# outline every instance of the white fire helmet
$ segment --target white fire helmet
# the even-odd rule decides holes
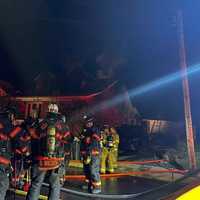
[[[58,105],[54,103],[52,103],[48,105],[48,112],[54,113],[58,113]]]

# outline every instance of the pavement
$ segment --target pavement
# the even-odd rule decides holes
[[[92,195],[81,189],[84,181],[85,180],[77,178],[67,178],[61,193],[61,199],[74,200],[83,200],[90,199],[94,200],[113,199],[141,199],[148,200],[152,198],[152,200],[156,200],[157,197],[153,198],[157,193],[152,192],[158,190],[162,190],[162,188],[167,188],[167,186],[172,184],[178,180],[183,179],[183,174],[177,173],[167,172],[168,169],[173,169],[174,167],[169,163],[165,161],[161,162],[156,162],[151,156],[137,158],[132,154],[123,155],[119,157],[118,167],[115,172],[118,176],[102,178],[102,190],[101,194],[97,195]],[[66,175],[82,175],[82,165],[81,161],[74,160],[70,161],[68,170]],[[16,195],[13,191],[9,191],[6,199],[25,200],[25,195]],[[41,194],[44,195],[41,199],[47,199],[46,195],[48,194],[48,187],[44,186],[41,191]],[[164,196],[164,192],[159,192]],[[146,198],[142,198],[143,195]]]
[[[79,200],[85,200],[89,198],[93,200],[110,199],[137,199],[139,200],[140,196],[163,187],[168,187],[166,186],[170,184],[177,180],[181,179],[184,176],[181,174],[173,173],[167,172],[169,173],[151,173],[152,169],[153,170],[161,171],[170,168],[166,162],[160,162],[156,163],[150,162],[144,164],[138,164],[130,162],[123,161],[119,163],[116,173],[139,172],[149,171],[149,173],[121,176],[112,177],[106,178],[102,178],[102,190],[101,194],[97,195],[92,195],[88,193],[84,190],[82,190],[83,179],[67,179],[61,193],[61,199],[74,200],[74,199]],[[82,166],[80,161],[71,161],[69,169],[67,174],[74,175],[82,175]],[[25,196],[14,195],[14,192],[9,192],[6,199],[25,200]],[[48,195],[48,187],[43,187],[41,191],[41,195]],[[149,200],[146,196],[143,200]],[[152,196],[153,192],[149,197],[150,198]],[[144,162],[141,159],[140,162]]]
[[[184,193],[194,187],[200,184],[199,177],[200,179],[200,170],[196,171],[188,174],[178,180],[171,182],[167,182],[149,179],[144,178],[140,177],[124,177],[108,179],[102,180],[102,193],[98,195],[89,194],[85,191],[81,189],[82,181],[72,180],[66,181],[61,193],[61,199],[72,200],[76,199],[77,200],[84,200],[88,199],[95,200],[118,199],[144,200],[172,200],[176,199],[179,195]],[[9,192],[7,196],[7,200],[13,199],[18,200],[25,200],[25,197],[16,195],[14,197],[14,192]],[[48,193],[48,187],[44,186],[42,189],[41,193],[45,195]],[[42,199],[47,199],[46,197]]]
[[[65,199],[69,200],[71,199],[84,200],[89,198],[94,200],[101,199],[118,199],[129,198],[134,197],[134,195],[140,194],[146,191],[149,191],[153,189],[162,185],[167,184],[166,182],[162,181],[147,179],[140,177],[135,177],[129,176],[131,177],[124,177],[107,179],[103,179],[102,182],[102,191],[100,195],[91,195],[87,193],[87,191],[82,189],[82,187],[83,181],[76,180],[72,180],[66,181],[66,182],[61,193],[61,199]],[[18,195],[14,197],[14,193],[10,193],[8,197],[10,197],[8,199],[24,200],[26,198],[23,196],[18,196]],[[42,195],[47,195],[48,191],[47,187],[43,187],[42,191]]]

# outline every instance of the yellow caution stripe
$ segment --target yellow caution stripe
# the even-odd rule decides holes
[[[28,195],[26,194],[28,193],[22,190],[14,189],[9,189],[14,192],[18,195],[24,196]],[[41,200],[48,200],[48,197],[43,195],[40,195],[39,198]]]
[[[179,197],[175,200],[198,200],[200,197],[200,186],[198,186],[194,188],[183,194]]]

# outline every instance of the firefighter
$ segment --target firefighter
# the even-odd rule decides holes
[[[27,200],[38,200],[41,186],[46,176],[50,185],[48,199],[51,200],[57,200],[60,198],[60,194],[61,180],[63,181],[63,166],[65,154],[64,152],[65,148],[65,143],[69,136],[69,130],[63,127],[63,121],[62,117],[58,111],[58,106],[54,103],[48,105],[48,112],[46,117],[40,122],[38,127],[30,129],[31,136],[34,141],[31,151],[32,154],[31,185],[27,195]]]
[[[107,125],[105,125],[104,128],[104,130],[101,136],[102,142],[101,140],[102,148],[101,166],[100,172],[103,173],[107,173],[105,172],[111,173],[115,172],[114,171],[116,159],[116,150],[118,147],[119,142],[119,138],[117,134],[113,130],[113,128],[112,128]]]
[[[6,107],[1,110],[0,117],[0,200],[4,200],[6,195],[6,191],[8,190],[9,186],[9,176],[10,176],[13,169],[11,165],[11,160],[13,156],[14,149],[12,149],[12,140],[20,134],[22,130],[22,128],[18,126],[14,126],[15,116],[15,109],[11,107]],[[18,151],[22,153],[26,153],[25,147],[18,146]]]
[[[22,129],[18,137],[17,136],[13,142],[13,146],[15,149],[15,154],[13,162],[14,164],[14,178],[12,179],[13,183],[14,184],[18,186],[20,188],[24,187],[25,188],[29,187],[29,185],[28,178],[25,182],[24,176],[28,173],[29,168],[30,170],[31,162],[31,146],[34,141],[32,139],[31,141],[31,136],[29,132],[29,129],[38,127],[39,123],[39,119],[38,119],[37,115],[30,115],[22,122],[20,126]],[[19,145],[24,152],[26,149],[26,153],[20,152],[18,147]]]
[[[27,127],[27,123],[26,125],[25,121],[20,125],[18,126],[22,128],[22,129],[18,135],[12,140],[12,148],[15,149],[14,157],[12,159],[12,165],[14,166],[12,179],[12,183],[14,187],[19,186],[21,189],[21,187],[24,183],[22,177],[23,176],[26,163],[25,161],[28,156],[30,156],[30,136]],[[27,153],[24,153],[25,152]]]
[[[88,192],[96,194],[101,192],[101,183],[99,169],[100,171],[100,159],[101,153],[100,142],[101,138],[100,137],[100,133],[99,129],[95,127],[93,118],[89,116],[84,116],[84,127],[83,131],[81,135],[80,147],[80,151],[83,163],[83,168],[86,179],[85,178],[85,183],[87,187],[88,191]]]

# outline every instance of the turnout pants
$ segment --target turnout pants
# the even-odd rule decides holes
[[[50,170],[44,171],[39,170],[38,165],[36,164],[34,164],[32,168],[32,173],[31,177],[32,177],[30,189],[29,189],[26,200],[37,200],[39,199],[40,191],[42,184],[46,176],[48,179],[48,181],[50,185],[48,197],[48,200],[58,200],[60,197],[60,178],[59,174],[54,172],[54,170]]]
[[[101,167],[100,172],[102,173],[106,173],[106,171],[107,171],[111,173],[115,172],[114,171],[115,154],[115,153],[114,149],[110,149],[105,147],[103,147],[102,152],[101,163]]]
[[[83,167],[84,173],[86,177],[86,181],[89,185],[89,189],[91,190],[99,188],[101,188],[101,182],[99,170],[100,170],[100,156],[98,155],[94,156],[91,156],[91,161],[87,164],[84,163],[84,159],[83,162]]]
[[[0,168],[0,200],[4,200],[6,195],[6,193],[9,187],[9,177],[8,172],[7,174],[4,168]]]

